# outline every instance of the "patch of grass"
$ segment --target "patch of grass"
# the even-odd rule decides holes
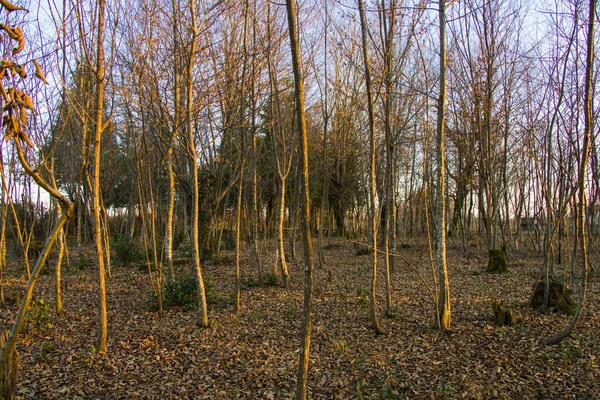
[[[167,281],[162,291],[163,301],[163,310],[180,308],[185,311],[197,309],[198,304],[196,278],[187,274],[186,276],[178,277]],[[233,304],[233,300],[230,295],[226,295],[216,291],[214,279],[210,277],[204,277],[204,287],[207,304],[216,306],[220,308],[224,308]],[[143,303],[143,307],[154,312],[158,311],[158,299],[155,292],[151,292]]]

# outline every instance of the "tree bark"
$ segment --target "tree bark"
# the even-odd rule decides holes
[[[450,296],[448,272],[446,262],[446,228],[445,185],[445,135],[444,137],[445,121],[446,81],[446,29],[445,0],[439,0],[440,47],[440,72],[439,77],[440,85],[437,110],[437,162],[436,209],[436,267],[438,278],[439,286],[435,325],[440,329],[449,329],[451,320],[450,307]]]
[[[107,328],[106,279],[103,238],[101,221],[100,190],[101,142],[104,125],[103,120],[105,79],[104,58],[105,0],[98,0],[98,31],[97,44],[96,75],[96,96],[95,119],[94,150],[94,160],[92,193],[94,225],[94,238],[97,256],[99,282],[98,283],[98,334],[96,348],[99,353],[106,352]]]
[[[189,4],[191,19],[191,40],[187,63],[186,77],[187,81],[187,101],[186,108],[187,126],[189,146],[190,167],[192,170],[192,186],[193,194],[191,234],[192,250],[192,256],[194,267],[197,286],[198,308],[196,325],[205,328],[209,327],[205,289],[202,275],[200,255],[199,230],[199,219],[200,215],[199,202],[200,195],[199,190],[199,182],[197,162],[197,154],[194,134],[193,95],[194,86],[193,83],[193,69],[199,31],[196,19],[196,13],[195,0],[190,0]]]
[[[304,98],[304,87],[301,69],[301,58],[295,18],[295,0],[286,0],[287,15],[295,88],[296,110],[298,121],[297,129],[299,130],[300,164],[302,172],[301,176],[300,205],[300,218],[303,243],[304,265],[304,317],[302,326],[296,394],[298,400],[307,399],[307,382],[311,337],[313,290],[313,269],[312,240],[310,230],[310,209],[308,155],[307,128],[306,124]]]
[[[367,28],[363,2],[362,0],[358,0],[358,4],[360,17],[362,45],[362,51],[365,74],[365,81],[367,94],[369,129],[370,147],[370,186],[369,201],[370,205],[369,214],[369,219],[372,259],[372,269],[370,299],[370,318],[372,326],[377,334],[382,334],[386,333],[379,323],[377,316],[376,306],[377,260],[377,214],[375,210],[376,182],[376,171],[375,167],[376,157],[376,148],[375,121],[373,99],[368,53],[367,40]]]

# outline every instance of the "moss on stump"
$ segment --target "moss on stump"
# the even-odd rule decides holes
[[[504,247],[501,249],[489,249],[489,258],[488,265],[486,271],[489,273],[504,273],[508,272],[508,268],[507,255],[506,249]]]
[[[492,306],[495,316],[495,320],[497,324],[502,326],[505,325],[511,326],[520,323],[521,318],[518,312],[514,310],[514,308],[505,305],[503,301],[497,302],[499,301],[493,300]]]
[[[559,281],[555,279],[550,279],[550,287],[547,307],[564,313],[568,315],[573,315],[575,312],[577,307],[577,303],[572,295],[572,291],[564,287],[564,285]],[[544,308],[544,298],[545,282],[540,280],[535,288],[533,297],[531,303],[532,307],[537,308]]]

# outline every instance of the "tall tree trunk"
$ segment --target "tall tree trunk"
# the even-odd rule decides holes
[[[302,170],[300,209],[301,207],[300,218],[303,243],[304,265],[304,317],[302,327],[296,395],[297,400],[307,399],[307,382],[311,335],[313,291],[313,265],[312,242],[310,228],[310,208],[309,185],[308,154],[307,131],[305,113],[303,80],[301,70],[301,58],[295,18],[295,0],[286,0],[287,15],[295,88],[296,110],[298,121],[297,129],[299,130],[300,166]]]
[[[5,200],[5,193],[2,187],[0,190],[2,193],[0,197],[2,200],[2,207],[0,211],[0,274],[0,305],[4,306],[5,299],[4,295],[3,274],[7,267],[6,260],[6,226],[8,209]]]
[[[240,235],[241,223],[243,188],[244,155],[243,157],[244,150],[243,147],[243,138],[242,140],[242,145],[240,150],[242,159],[240,167],[237,200],[236,212],[235,243],[235,278],[234,309],[236,313],[241,312],[241,292],[240,269],[240,263],[241,241]]]
[[[263,286],[262,266],[259,251],[259,234],[258,230],[259,216],[258,205],[257,182],[257,145],[256,141],[257,135],[256,119],[257,103],[256,83],[257,78],[256,63],[256,52],[257,40],[256,23],[256,2],[254,2],[253,17],[252,23],[253,31],[252,69],[251,92],[251,120],[252,142],[252,237],[254,246],[255,260],[257,267],[258,282],[259,286]]]
[[[173,77],[174,81],[173,94],[173,124],[170,141],[167,149],[166,160],[168,179],[168,192],[167,219],[165,229],[165,239],[164,246],[165,260],[167,267],[168,277],[171,281],[175,276],[173,262],[173,232],[175,199],[175,180],[173,160],[173,155],[176,139],[179,133],[180,115],[180,64],[179,43],[178,39],[179,33],[178,22],[176,17],[179,9],[178,0],[172,0],[172,19],[173,41]]]
[[[438,277],[439,287],[436,315],[436,326],[440,329],[449,329],[451,320],[450,307],[450,298],[449,281],[446,260],[446,220],[445,216],[446,212],[445,201],[445,163],[444,144],[446,86],[446,29],[445,0],[439,0],[440,47],[440,72],[439,77],[440,85],[437,112],[437,170],[438,179],[436,188],[436,268]]]
[[[199,230],[199,223],[200,213],[199,202],[200,198],[199,187],[199,181],[197,163],[198,158],[197,154],[194,134],[193,93],[194,88],[193,75],[193,69],[199,31],[196,19],[196,13],[195,0],[190,0],[189,4],[191,19],[191,40],[187,63],[186,77],[187,81],[187,96],[186,113],[189,148],[190,166],[192,170],[192,186],[193,194],[191,234],[192,250],[192,255],[197,286],[198,308],[196,325],[205,328],[209,327],[205,289],[202,275],[200,255]]]
[[[284,230],[285,208],[285,203],[286,181],[284,177],[280,189],[280,196],[278,218],[278,249],[281,268],[282,271],[283,283],[284,288],[289,289],[289,274],[286,260],[284,242]]]
[[[100,190],[101,142],[104,125],[103,119],[105,78],[104,55],[105,0],[98,0],[98,31],[97,44],[96,75],[96,96],[95,119],[94,150],[94,161],[92,194],[94,225],[94,238],[97,256],[99,284],[98,285],[98,335],[96,348],[99,353],[106,352],[107,328],[106,284],[105,280],[106,276],[104,260],[104,250],[101,219],[101,195]]]
[[[235,312],[241,311],[241,287],[240,276],[241,226],[242,209],[243,187],[245,160],[245,137],[246,133],[245,124],[245,113],[246,109],[245,94],[245,87],[247,71],[247,37],[249,4],[249,0],[246,0],[244,7],[243,42],[242,54],[244,58],[242,70],[240,97],[239,120],[238,125],[240,128],[240,145],[239,149],[240,165],[238,181],[238,188],[235,235],[236,244],[235,257],[235,292],[234,296],[235,300]]]
[[[358,4],[360,17],[362,45],[362,51],[365,74],[365,80],[367,95],[370,147],[370,185],[369,202],[370,206],[369,213],[369,221],[372,257],[372,269],[370,299],[370,318],[372,326],[377,334],[382,334],[386,333],[379,323],[377,316],[376,304],[377,260],[377,216],[375,203],[376,189],[376,171],[375,167],[376,159],[376,146],[375,121],[373,99],[368,53],[367,40],[367,30],[366,19],[362,0],[358,0]]]
[[[576,310],[568,326],[562,331],[553,336],[548,338],[543,341],[544,344],[549,345],[557,344],[568,337],[575,328],[581,317],[585,303],[587,289],[589,265],[587,243],[586,216],[586,209],[585,205],[586,197],[586,186],[585,182],[592,132],[593,121],[592,106],[593,69],[594,59],[594,42],[596,11],[596,0],[590,0],[589,7],[588,32],[587,37],[587,52],[585,86],[585,97],[584,112],[585,128],[580,167],[578,175],[578,228],[581,246],[582,255],[581,268],[581,281],[578,305]]]
[[[396,214],[395,191],[396,176],[395,171],[395,144],[393,138],[391,127],[391,116],[393,97],[392,66],[393,48],[393,38],[395,30],[395,5],[392,1],[389,8],[389,26],[386,19],[387,12],[382,12],[381,16],[385,40],[384,47],[385,48],[384,73],[385,92],[384,117],[386,152],[386,216],[384,233],[385,253],[385,270],[386,274],[385,278],[386,288],[386,310],[390,310],[392,303],[392,293],[390,273],[394,271],[394,257],[390,255],[390,251],[395,254],[396,250]],[[385,1],[382,0],[382,11],[385,10]]]

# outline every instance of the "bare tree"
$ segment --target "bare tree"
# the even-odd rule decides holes
[[[436,326],[440,329],[449,329],[451,320],[450,307],[450,296],[448,272],[446,262],[446,225],[445,184],[445,131],[446,73],[446,0],[439,0],[439,38],[440,54],[439,91],[437,109],[437,131],[436,144],[437,166],[436,203],[436,265],[439,287],[436,314]]]
[[[301,57],[296,22],[295,0],[286,0],[287,17],[295,87],[296,108],[299,145],[301,175],[300,206],[300,221],[303,243],[304,265],[304,315],[302,327],[297,382],[296,396],[298,400],[307,399],[307,383],[312,320],[313,286],[313,265],[312,242],[310,230],[310,207],[309,182],[307,128],[306,123],[304,97],[304,86],[301,68]]]
[[[376,170],[375,168],[376,152],[375,120],[373,99],[367,42],[367,26],[364,9],[363,0],[358,0],[360,18],[362,45],[362,50],[367,98],[370,153],[369,214],[371,247],[372,259],[372,268],[370,298],[369,306],[370,308],[370,318],[372,326],[377,334],[382,334],[386,333],[379,323],[377,316],[376,306],[377,258],[377,231],[376,194]]]
[[[209,327],[206,297],[204,284],[201,267],[199,241],[199,219],[200,215],[199,202],[199,186],[196,143],[194,132],[194,118],[193,114],[194,108],[194,69],[197,47],[197,43],[200,31],[197,21],[196,0],[189,0],[190,22],[190,27],[191,34],[187,58],[185,82],[187,91],[186,108],[188,143],[188,153],[192,177],[192,188],[193,192],[192,203],[192,224],[191,228],[192,248],[192,255],[196,280],[197,288],[198,307],[196,324],[201,327]]]
[[[562,331],[544,340],[543,344],[550,345],[556,344],[567,338],[575,328],[581,317],[586,297],[588,278],[589,265],[587,244],[586,205],[586,173],[591,145],[592,128],[593,126],[592,103],[593,70],[594,66],[594,45],[596,10],[596,0],[590,0],[589,5],[589,10],[587,40],[587,50],[585,84],[584,117],[585,121],[583,143],[578,178],[578,215],[577,226],[579,235],[575,235],[575,241],[579,237],[581,245],[581,280],[578,306],[568,326]]]
[[[94,226],[94,238],[97,257],[98,271],[98,334],[96,346],[97,352],[106,352],[107,328],[106,279],[104,245],[101,221],[101,203],[100,180],[102,146],[102,135],[105,127],[104,116],[105,76],[104,44],[105,22],[105,0],[99,0],[96,6],[97,18],[94,25],[97,29],[96,46],[96,59],[94,64],[89,50],[85,43],[84,21],[82,15],[82,4],[76,4],[76,10],[80,40],[83,45],[88,66],[93,72],[96,85],[94,112],[93,159],[93,168],[90,186],[92,194],[92,206]]]

